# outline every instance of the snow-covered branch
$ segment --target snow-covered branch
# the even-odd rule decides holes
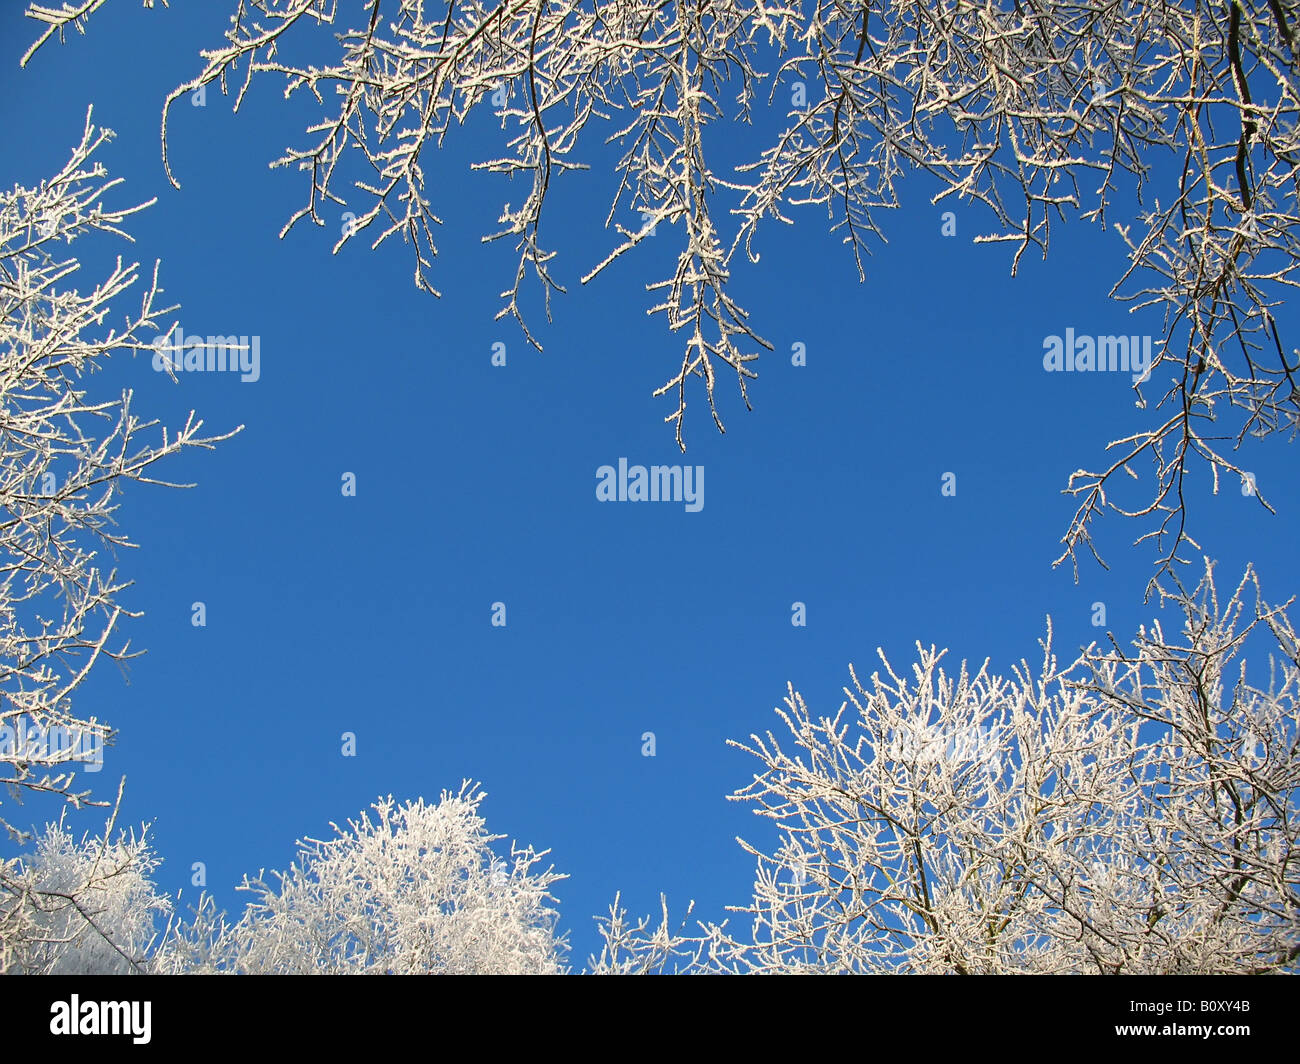
[[[162,153],[170,175],[166,119],[174,102],[208,84],[236,85],[235,107],[261,75],[284,79],[284,94],[311,93],[323,115],[276,163],[307,174],[307,200],[284,229],[357,192],[363,200],[334,250],[365,232],[372,249],[398,235],[413,248],[415,283],[430,292],[438,215],[425,178],[437,148],[480,106],[491,105],[505,133],[505,150],[477,167],[524,183],[523,201],[504,205],[495,239],[512,239],[519,259],[500,306],[540,346],[520,304],[522,285],[531,277],[546,299],[564,290],[544,228],[546,197],[565,172],[586,167],[583,147],[598,137],[622,148],[605,223],[619,236],[581,280],[623,263],[653,232],[680,241],[676,269],[646,286],[684,350],[658,394],[677,400],[668,416],[681,448],[689,384],[702,379],[713,420],[723,429],[715,384],[723,366],[735,373],[743,401],[764,340],[731,290],[736,251],[757,262],[764,222],[790,222],[801,205],[823,209],[860,276],[905,172],[921,171],[937,180],[936,205],[977,204],[988,224],[977,240],[1011,244],[1013,274],[1026,251],[1048,252],[1053,224],[1074,216],[1117,230],[1129,252],[1111,295],[1157,314],[1154,364],[1135,388],[1139,411],[1154,403],[1155,421],[1110,444],[1111,461],[1073,474],[1064,490],[1079,499],[1058,564],[1095,550],[1089,530],[1106,509],[1138,519],[1161,551],[1157,576],[1172,569],[1189,537],[1184,479],[1196,463],[1247,480],[1235,451],[1247,437],[1294,436],[1300,424],[1300,361],[1283,336],[1276,309],[1296,282],[1300,205],[1293,176],[1300,145],[1300,77],[1295,0],[1225,0],[1211,4],[1057,0],[999,5],[958,0],[864,3],[853,0],[729,0],[719,3],[648,0],[366,0],[356,28],[341,27],[336,0],[237,0],[223,44],[202,52],[203,69],[165,100]],[[747,127],[755,144],[727,174],[716,171],[714,129]],[[101,0],[74,9],[28,8],[31,16],[53,26],[84,19]],[[1151,464],[1151,488],[1132,500],[1119,490],[1138,462]]]
[[[761,769],[736,796],[777,829],[775,848],[740,840],[758,862],[746,937],[706,923],[695,936],[669,931],[667,914],[654,932],[619,913],[604,928],[607,945],[599,970],[798,972],[1239,974],[1295,971],[1300,950],[1300,662],[1295,631],[1283,610],[1265,604],[1251,570],[1225,602],[1218,599],[1209,565],[1199,586],[1169,597],[1184,619],[1180,635],[1167,635],[1159,622],[1140,632],[1131,653],[1091,646],[1066,667],[1052,653],[1050,628],[1035,665],[1023,661],[1010,678],[942,666],[943,652],[920,646],[910,676],[897,674],[886,659],[864,684],[853,669],[845,702],[833,716],[816,715],[792,687],[780,710],[781,728],[733,745],[755,756]],[[1251,635],[1274,649],[1268,687],[1248,683],[1239,651]]]
[[[142,421],[134,411],[131,390],[105,400],[91,398],[83,381],[113,353],[153,350],[144,339],[174,307],[160,306],[157,266],[149,277],[138,308],[119,328],[105,328],[105,321],[122,296],[140,280],[138,264],[121,261],[87,293],[70,286],[80,263],[61,254],[60,247],[99,231],[129,240],[126,221],[146,205],[114,209],[105,197],[117,184],[91,156],[113,134],[93,127],[89,110],[81,139],[64,168],[37,187],[0,192],[0,769],[9,773],[0,780],[18,798],[24,790],[60,793],[76,805],[90,792],[74,790],[73,766],[99,758],[114,734],[107,724],[74,710],[76,692],[96,662],[135,656],[117,632],[122,618],[135,615],[118,600],[128,585],[101,557],[133,545],[113,522],[119,495],[127,483],[168,484],[157,478],[156,463],[187,448],[208,448],[231,435],[204,437],[193,413],[177,431],[162,430],[151,444],[143,440],[159,423]],[[0,824],[16,837],[22,834],[2,817]]]

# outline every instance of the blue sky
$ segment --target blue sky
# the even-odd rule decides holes
[[[124,676],[105,666],[83,691],[79,712],[111,722],[121,732],[93,786],[108,799],[125,773],[124,822],[151,821],[164,889],[186,888],[197,860],[221,906],[236,909],[241,875],[289,865],[296,837],[324,834],[383,794],[433,797],[467,777],[484,783],[489,828],[551,851],[577,964],[598,944],[592,921],[620,891],[633,913],[656,910],[659,891],[711,918],[749,896],[753,866],[733,837],[767,837],[746,806],[723,800],[758,767],[724,742],[772,727],[788,680],[822,711],[838,708],[851,661],[869,676],[882,646],[897,669],[909,667],[917,640],[1002,670],[1034,652],[1050,612],[1063,656],[1104,633],[1090,625],[1093,602],[1106,603],[1108,628],[1125,640],[1155,609],[1141,601],[1156,553],[1130,544],[1144,529],[1108,516],[1095,533],[1110,567],[1051,568],[1075,504],[1060,493],[1071,469],[1101,465],[1105,443],[1142,425],[1125,374],[1045,374],[1042,339],[1056,333],[1160,333],[1160,322],[1106,299],[1126,255],[1118,234],[1075,223],[1055,229],[1050,263],[1027,254],[1013,280],[1009,246],[971,243],[993,223],[980,209],[955,205],[957,236],[945,238],[927,180],[909,176],[864,284],[817,209],[762,232],[759,265],[737,264],[734,293],[776,349],[759,360],[748,413],[730,379],[718,386],[726,436],[714,430],[699,381],[688,406],[684,457],[663,421],[673,404],[650,393],[676,371],[681,350],[643,288],[668,270],[681,232],[668,226],[585,288],[577,282],[614,244],[604,230],[614,155],[591,138],[592,171],[559,179],[542,225],[569,293],[534,323],[544,354],[495,313],[514,268],[510,246],[479,243],[521,188],[467,167],[498,150],[499,131],[486,113],[424,164],[434,208],[445,220],[433,273],[441,301],[413,287],[411,250],[394,241],[371,253],[360,240],[332,257],[343,208],[276,238],[307,189],[297,172],[267,169],[315,115],[269,79],[255,85],[239,113],[211,86],[202,109],[182,100],[171,116],[171,160],[183,190],[166,183],[158,150],[161,99],[199,70],[198,49],[215,44],[230,12],[224,3],[145,11],[120,1],[20,71],[17,62],[35,34],[16,3],[0,13],[0,183],[32,185],[67,160],[88,106],[118,137],[99,154],[119,185],[115,203],[159,202],[132,220],[135,247],[87,246],[82,285],[110,253],[162,264],[162,281],[187,333],[260,336],[261,377],[156,374],[145,358],[120,357],[95,387],[134,387],[138,409],[175,426],[194,408],[214,433],[247,426],[214,452],[185,455],[166,472],[199,485],[189,492],[132,489],[119,518],[140,549],[123,555],[132,644],[149,650]],[[1213,496],[1205,469],[1192,473],[1192,528],[1230,586],[1252,559],[1273,601],[1296,594],[1297,491],[1279,440],[1245,450],[1277,517],[1228,482]],[[599,503],[596,469],[619,461],[705,467],[705,506]],[[747,127],[714,126],[720,158],[757,154],[784,108]],[[342,732],[357,733],[357,757],[340,756]],[[48,807],[30,801],[16,821],[43,819]],[[103,826],[94,810],[72,818],[79,830]],[[357,474],[356,498],[341,496],[342,473]],[[807,627],[791,626],[792,603],[806,603]],[[957,496],[940,495],[943,473],[957,473]],[[496,601],[507,604],[506,628],[489,624]],[[191,626],[193,602],[206,604],[207,627]],[[655,732],[657,756],[641,756],[643,732]],[[506,344],[507,366],[491,366],[492,344]],[[793,344],[806,345],[807,366],[791,366]]]

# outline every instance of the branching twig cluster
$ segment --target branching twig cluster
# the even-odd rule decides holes
[[[93,127],[89,110],[81,139],[64,168],[37,187],[0,192],[0,773],[0,781],[15,799],[36,791],[60,795],[73,805],[107,805],[75,786],[77,763],[98,759],[115,734],[108,725],[75,709],[77,692],[96,663],[104,659],[122,662],[136,654],[118,635],[119,621],[134,615],[118,598],[129,585],[102,556],[132,545],[113,518],[127,483],[168,484],[156,477],[156,463],[189,447],[209,448],[227,436],[203,437],[193,413],[176,433],[163,429],[157,443],[142,441],[158,422],[144,422],[134,413],[130,389],[111,400],[91,400],[84,380],[114,353],[153,350],[144,338],[174,307],[162,307],[156,267],[136,311],[118,329],[104,325],[115,302],[139,280],[139,266],[118,260],[109,275],[85,293],[70,285],[81,264],[59,248],[96,231],[130,239],[122,225],[147,204],[123,209],[108,207],[105,197],[117,184],[91,156],[113,134]],[[38,950],[53,965],[55,956],[41,944],[51,922],[63,928],[73,910],[95,929],[94,895],[114,873],[102,853],[79,888],[70,882],[59,890],[27,884],[8,863],[0,877],[0,889],[22,900],[3,909],[6,952]],[[14,840],[25,834],[2,816],[0,824]],[[132,863],[118,848],[118,872]],[[69,870],[77,865],[70,853],[59,851]],[[67,932],[75,938],[87,928],[80,924]]]
[[[607,222],[620,239],[582,279],[586,283],[658,229],[680,224],[681,248],[673,275],[648,285],[671,330],[686,336],[680,365],[656,393],[677,399],[669,416],[681,448],[690,377],[703,379],[712,416],[722,430],[714,385],[722,366],[735,373],[743,399],[763,340],[728,290],[736,251],[756,261],[761,222],[791,220],[794,206],[821,206],[851,251],[860,276],[872,239],[883,239],[881,213],[898,205],[896,179],[909,170],[925,171],[941,184],[934,202],[978,202],[995,224],[980,240],[1013,244],[1012,271],[1031,247],[1047,254],[1053,224],[1073,214],[1120,231],[1131,259],[1112,295],[1163,313],[1163,336],[1147,388],[1159,391],[1152,424],[1108,445],[1115,457],[1100,470],[1078,469],[1065,490],[1080,499],[1057,564],[1095,550],[1089,529],[1106,509],[1145,520],[1160,553],[1157,575],[1171,570],[1188,536],[1186,478],[1200,459],[1214,472],[1249,477],[1235,453],[1245,438],[1295,434],[1300,417],[1297,356],[1284,342],[1276,310],[1295,280],[1300,97],[1296,0],[1220,0],[1214,4],[1085,0],[1015,0],[1003,5],[973,0],[726,0],[365,0],[357,29],[342,29],[325,63],[284,58],[309,28],[339,25],[338,0],[237,0],[224,45],[203,52],[204,69],[165,101],[163,137],[171,104],[205,84],[237,82],[236,108],[258,74],[283,76],[286,94],[313,93],[325,116],[277,162],[309,173],[308,200],[285,228],[342,199],[340,162],[351,152],[364,174],[353,182],[369,203],[334,248],[366,231],[373,248],[399,233],[415,249],[415,283],[429,292],[437,224],[420,160],[488,99],[508,132],[507,153],[478,167],[522,181],[528,192],[487,239],[513,239],[519,259],[501,308],[537,344],[520,307],[521,285],[532,276],[546,297],[563,289],[541,236],[543,208],[556,177],[579,167],[583,137],[601,128],[623,150]],[[781,117],[776,137],[727,178],[712,169],[705,130],[720,120],[766,127],[756,103]],[[1131,502],[1117,490],[1139,461],[1151,463],[1154,490]],[[93,12],[95,0],[57,16],[34,4],[28,13],[55,28]],[[1119,196],[1145,204],[1135,217],[1113,217]],[[631,229],[617,220],[629,209],[646,221]]]
[[[1253,973],[1295,971],[1300,945],[1300,642],[1284,611],[1264,604],[1253,572],[1221,603],[1209,566],[1198,588],[1172,596],[1184,615],[1181,633],[1166,633],[1159,622],[1140,632],[1132,652],[1090,646],[1069,668],[1057,664],[1049,631],[1038,666],[1022,663],[1011,678],[941,668],[942,652],[921,647],[910,677],[897,674],[886,659],[865,685],[854,671],[846,702],[834,716],[816,716],[792,688],[781,710],[784,739],[771,732],[734,745],[758,758],[762,770],[736,796],[777,827],[780,842],[771,850],[740,840],[758,862],[747,937],[704,923],[697,935],[667,925],[630,924],[616,904],[603,928],[607,944],[598,971],[644,971],[1004,973]],[[1253,631],[1275,648],[1268,688],[1248,684],[1238,652]]]

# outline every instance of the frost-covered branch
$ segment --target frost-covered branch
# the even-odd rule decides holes
[[[144,206],[112,208],[105,196],[117,184],[91,156],[113,133],[94,129],[89,110],[82,136],[65,167],[37,187],[0,192],[0,770],[8,772],[0,780],[17,799],[25,791],[53,792],[79,804],[90,792],[75,790],[72,766],[98,758],[115,733],[106,724],[73,709],[78,689],[98,660],[124,661],[135,654],[118,636],[119,621],[135,615],[118,600],[129,584],[102,557],[133,545],[113,521],[120,494],[127,483],[171,484],[157,477],[157,462],[190,447],[208,448],[231,435],[203,437],[193,413],[178,431],[161,430],[152,444],[143,440],[159,423],[142,421],[134,411],[131,390],[104,400],[91,398],[83,381],[113,353],[153,350],[144,339],[174,307],[160,306],[156,265],[135,311],[116,329],[105,324],[115,304],[139,279],[139,266],[121,261],[87,293],[71,286],[80,262],[61,254],[61,247],[97,231],[130,240],[123,225]],[[17,838],[22,834],[2,817],[0,824]]]
[[[25,66],[39,49],[56,33],[61,44],[64,40],[66,30],[71,26],[84,35],[86,23],[90,16],[104,4],[105,0],[83,0],[80,4],[63,3],[57,8],[48,7],[35,3],[30,3],[25,12],[26,16],[45,25],[45,29],[20,60],[20,66]],[[155,0],[143,0],[144,8],[153,8]],[[168,6],[168,0],[161,0],[164,7]]]
[[[491,845],[505,836],[488,834],[478,809],[486,794],[467,780],[457,793],[444,791],[437,805],[418,800],[399,805],[390,797],[374,803],[375,820],[364,814],[329,840],[303,839],[297,863],[269,883],[261,872],[240,887],[252,896],[241,918],[231,925],[206,896],[200,900],[191,921],[171,927],[154,962],[161,972],[260,974],[560,974],[567,944],[556,932],[556,913],[549,888],[565,876],[536,867],[547,852],[512,845],[509,861],[496,854]]]
[[[1167,633],[1160,622],[1141,630],[1130,653],[1091,646],[1064,668],[1051,650],[1051,627],[1035,665],[1023,661],[1010,678],[942,667],[943,652],[920,647],[910,675],[898,675],[886,659],[864,684],[853,669],[846,701],[833,716],[815,715],[792,687],[779,714],[783,727],[734,745],[756,757],[762,768],[736,796],[777,829],[774,848],[740,840],[758,862],[746,937],[703,923],[697,936],[669,932],[667,914],[654,933],[618,914],[605,928],[604,971],[662,970],[673,957],[684,971],[1136,974],[1296,972],[1300,944],[1300,643],[1285,611],[1264,603],[1253,571],[1221,602],[1209,564],[1198,587],[1166,596],[1183,616],[1179,634]],[[1248,638],[1272,647],[1268,686],[1249,683],[1240,653]]]
[[[146,955],[156,940],[155,917],[171,913],[171,902],[156,891],[150,877],[159,863],[147,839],[147,828],[138,836],[121,832],[113,842],[113,831],[122,794],[119,786],[118,801],[101,837],[84,837],[79,844],[61,822],[47,826],[29,857],[0,861],[0,974],[129,974],[147,971]]]
[[[1129,253],[1111,295],[1164,318],[1150,376],[1135,386],[1139,417],[1153,419],[1111,445],[1111,462],[1074,473],[1064,490],[1079,499],[1058,564],[1095,550],[1089,530],[1107,509],[1136,519],[1160,551],[1157,576],[1170,570],[1188,545],[1186,476],[1196,465],[1246,478],[1237,450],[1249,437],[1293,436],[1300,425],[1300,360],[1284,338],[1277,309],[1296,282],[1300,111],[1296,0],[1220,0],[1212,4],[1059,0],[998,5],[961,0],[864,3],[853,0],[614,0],[370,0],[340,16],[337,0],[238,0],[222,46],[202,51],[203,70],[171,93],[164,107],[162,152],[170,175],[166,120],[175,101],[208,83],[237,84],[235,107],[262,74],[284,79],[285,96],[310,92],[323,115],[277,162],[307,174],[307,200],[285,229],[356,192],[364,202],[334,249],[365,232],[372,249],[398,235],[413,248],[415,284],[431,292],[437,214],[424,167],[473,110],[490,102],[505,135],[505,150],[477,167],[523,183],[523,200],[505,204],[493,239],[512,239],[518,258],[500,308],[540,347],[519,301],[530,277],[545,297],[564,290],[544,228],[546,197],[567,171],[586,167],[603,139],[621,148],[606,222],[619,236],[581,280],[620,264],[655,232],[680,242],[675,271],[646,286],[684,350],[658,394],[677,400],[668,416],[681,448],[689,387],[701,379],[714,421],[723,428],[715,387],[719,370],[734,371],[743,401],[763,340],[731,290],[737,251],[756,262],[765,222],[792,222],[797,207],[822,209],[861,277],[903,174],[920,170],[938,181],[935,204],[977,204],[988,225],[978,240],[1011,244],[1013,274],[1027,250],[1048,254],[1053,225],[1073,216],[1117,230]],[[748,128],[755,146],[724,174],[715,169],[717,127]],[[1151,483],[1132,499],[1121,490],[1149,462]]]

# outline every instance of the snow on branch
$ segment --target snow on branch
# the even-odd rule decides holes
[[[630,922],[616,904],[602,928],[607,948],[592,964],[599,971],[926,973],[1252,974],[1296,971],[1300,949],[1300,669],[1296,633],[1284,609],[1264,603],[1253,571],[1221,602],[1208,564],[1199,586],[1166,596],[1182,617],[1182,632],[1168,635],[1160,622],[1140,631],[1132,652],[1090,646],[1068,667],[1057,662],[1049,631],[1035,664],[1023,661],[1010,678],[942,666],[943,652],[920,646],[909,676],[897,674],[886,659],[865,681],[851,667],[845,702],[834,715],[817,715],[791,686],[776,729],[733,744],[760,762],[752,783],[734,795],[775,828],[775,847],[739,840],[757,862],[745,936],[706,922],[695,935],[669,929],[666,904],[660,924]],[[1266,688],[1248,682],[1240,652],[1250,636],[1274,649]]]
[[[71,286],[81,265],[59,249],[96,232],[128,239],[127,220],[150,204],[121,208],[108,206],[106,196],[118,184],[91,156],[113,133],[93,127],[89,109],[81,139],[62,170],[36,187],[0,192],[0,773],[0,782],[17,798],[25,791],[58,793],[75,805],[87,801],[89,792],[75,790],[73,769],[110,743],[115,732],[103,721],[78,715],[73,706],[79,688],[94,665],[104,659],[122,662],[137,654],[117,635],[122,619],[135,616],[119,599],[129,586],[103,558],[134,545],[114,522],[119,496],[129,482],[184,487],[158,478],[157,463],[187,448],[209,449],[234,433],[205,437],[193,412],[178,430],[162,429],[151,444],[143,441],[159,423],[140,420],[130,389],[108,399],[91,398],[84,382],[111,354],[154,350],[144,338],[175,306],[160,306],[157,265],[148,279],[137,310],[118,329],[105,324],[114,305],[140,280],[139,265],[118,259],[111,272],[87,293]],[[0,825],[16,838],[23,834],[1,816]]]
[[[346,27],[333,0],[237,0],[223,43],[201,52],[202,70],[168,96],[163,109],[163,157],[174,182],[166,124],[174,102],[209,84],[236,85],[235,108],[263,74],[283,81],[284,96],[309,92],[323,114],[274,164],[303,171],[308,194],[283,231],[358,192],[363,202],[335,248],[364,234],[372,249],[398,236],[413,249],[415,284],[432,293],[438,215],[425,167],[476,108],[490,107],[504,132],[504,150],[476,167],[511,179],[524,195],[504,204],[493,240],[512,240],[517,262],[499,308],[540,348],[520,301],[525,282],[538,286],[549,316],[551,295],[565,291],[543,205],[563,174],[587,167],[602,140],[620,148],[605,225],[618,235],[581,282],[624,262],[654,232],[679,242],[673,273],[650,282],[651,307],[681,339],[682,353],[656,394],[676,400],[666,416],[683,451],[686,404],[698,380],[719,431],[718,374],[733,374],[745,405],[759,353],[770,347],[736,295],[737,251],[756,263],[765,222],[791,223],[800,206],[822,210],[860,277],[905,173],[922,171],[939,183],[933,203],[977,205],[987,224],[978,241],[1011,244],[1013,274],[1027,250],[1048,254],[1053,226],[1073,216],[1115,230],[1128,250],[1111,295],[1152,316],[1158,351],[1135,391],[1136,431],[1109,444],[1109,461],[1074,473],[1064,490],[1079,500],[1057,564],[1096,551],[1090,529],[1107,509],[1136,519],[1160,552],[1157,576],[1171,570],[1188,547],[1186,477],[1196,465],[1248,480],[1237,451],[1249,438],[1294,437],[1300,425],[1300,360],[1284,338],[1277,310],[1296,282],[1300,203],[1293,177],[1300,137],[1297,7],[1293,0],[1170,3],[1052,0],[1031,5],[915,0],[880,5],[842,0],[734,0],[705,4],[633,0],[368,0]],[[714,169],[720,122],[754,142],[728,174]],[[103,1],[89,0],[80,8],[28,8],[34,20],[77,24]],[[1119,490],[1148,466],[1149,485],[1135,501]],[[296,57],[319,46],[314,62]]]

